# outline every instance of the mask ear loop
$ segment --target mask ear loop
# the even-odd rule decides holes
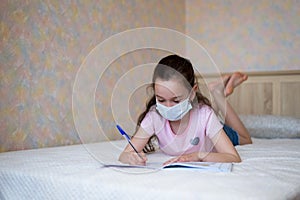
[[[191,102],[192,107],[194,107],[194,103],[193,102],[196,96],[196,91],[197,93],[196,89],[197,91],[198,86],[196,83],[192,88],[188,96],[189,100],[190,104]],[[190,99],[192,92],[194,96],[192,100],[191,97]]]

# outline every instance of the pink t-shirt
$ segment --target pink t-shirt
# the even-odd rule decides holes
[[[201,106],[197,107],[190,110],[190,118],[189,123],[185,131],[177,135],[173,133],[169,121],[165,119],[156,111],[155,106],[153,106],[142,121],[141,126],[150,136],[154,134],[157,136],[159,145],[161,150],[165,153],[169,155],[176,156],[196,152],[209,152],[213,150],[213,145],[211,140],[223,127],[219,120],[212,109],[206,105]]]

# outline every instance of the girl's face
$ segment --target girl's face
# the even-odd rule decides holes
[[[190,97],[190,101],[191,100],[195,97],[194,88],[193,88],[192,92],[186,88],[180,79],[172,78],[168,80],[163,80],[159,78],[157,78],[155,82],[154,87],[155,94],[157,101],[165,106],[170,107],[171,107],[179,103],[189,97]]]

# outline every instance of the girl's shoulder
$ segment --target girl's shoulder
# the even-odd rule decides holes
[[[196,106],[195,106],[193,110],[193,117],[201,121],[205,121],[209,119],[212,116],[210,115],[214,115],[214,111],[213,110],[210,106],[204,104],[200,104]]]
[[[147,131],[152,134],[152,133],[157,132],[163,128],[166,122],[166,121],[156,110],[155,105],[151,107],[148,112],[144,118],[141,123],[141,125],[145,130],[149,130]]]
[[[195,110],[199,113],[209,113],[213,112],[213,111],[212,107],[209,106],[205,104],[197,104],[199,105],[195,106]]]

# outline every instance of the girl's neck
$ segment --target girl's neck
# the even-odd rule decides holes
[[[184,133],[184,132],[188,126],[190,117],[190,112],[188,112],[181,120],[173,121],[169,121],[170,126],[174,134],[175,133],[177,135]]]

